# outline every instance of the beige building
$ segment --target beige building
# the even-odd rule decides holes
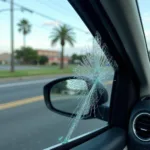
[[[3,53],[1,54],[0,55],[0,64],[10,64],[11,58],[11,54],[7,53]]]
[[[60,64],[60,52],[59,51],[49,50],[41,50],[37,49],[37,52],[39,56],[43,56],[41,55],[46,56],[47,56],[49,60],[48,63],[51,64],[55,63],[56,64]],[[67,65],[69,62],[69,58],[64,56],[64,65]]]
[[[37,50],[38,54],[38,55],[42,56],[41,55],[49,57],[59,57],[60,55],[61,54],[57,51],[51,50]]]

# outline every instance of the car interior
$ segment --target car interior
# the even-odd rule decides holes
[[[69,0],[69,2],[79,15],[89,29],[93,36],[98,32],[101,37],[103,42],[107,44],[108,48],[108,52],[116,62],[118,66],[115,72],[113,83],[111,98],[110,107],[106,107],[101,103],[99,107],[100,111],[105,108],[104,118],[96,116],[100,119],[106,120],[109,124],[104,127],[69,140],[69,141],[47,148],[47,150],[65,149],[81,150],[85,149],[96,150],[150,150],[150,78],[150,63],[148,55],[148,49],[145,36],[141,17],[137,0]],[[55,84],[68,79],[83,79],[89,86],[89,90],[92,86],[92,82],[86,78],[68,76],[66,77],[55,80],[44,86],[44,92],[45,104],[50,111],[69,117],[76,117],[78,114],[67,113],[62,110],[55,109],[52,104],[52,101],[49,96],[51,93],[51,89]],[[83,115],[81,119],[91,119],[95,117],[94,115]],[[103,103],[107,102],[107,92],[103,91]],[[98,85],[98,91],[104,87]]]

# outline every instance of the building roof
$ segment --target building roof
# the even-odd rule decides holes
[[[55,50],[51,50],[39,49],[35,49],[36,51],[47,52],[54,52],[59,53],[59,51]]]
[[[50,57],[49,60],[52,61],[56,60],[60,61],[62,59],[58,57]],[[63,59],[64,61],[68,61],[70,59],[68,57],[64,57]]]

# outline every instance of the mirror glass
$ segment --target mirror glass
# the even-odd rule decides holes
[[[51,102],[54,108],[61,111],[69,113],[73,113],[75,114],[78,110],[80,107],[80,103],[81,105],[83,98],[84,100],[88,92],[88,88],[87,84],[84,80],[80,79],[68,79],[64,81],[62,81],[60,82],[55,84],[51,89],[50,94]]]

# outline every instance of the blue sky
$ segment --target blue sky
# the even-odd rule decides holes
[[[147,43],[147,44],[150,52],[150,0],[138,0],[141,14],[143,24],[146,37]]]
[[[85,32],[80,31],[75,29],[74,30],[76,34],[76,43],[74,48],[73,46],[73,48],[68,45],[66,45],[65,54],[69,55],[75,52],[80,53],[82,53],[88,49],[92,44],[92,37],[90,33],[87,33],[89,34],[84,33],[89,31],[80,18],[71,6],[67,1],[68,0],[13,0],[17,3],[23,5],[23,6],[28,8],[34,10],[51,17],[55,18],[55,21],[49,19],[43,18],[33,13],[34,14],[32,14],[28,12],[23,12],[16,10],[14,15],[15,15],[14,27],[15,33],[15,49],[21,47],[23,44],[23,38],[22,34],[18,32],[17,23],[23,18],[28,19],[29,21],[32,25],[32,32],[28,35],[27,36],[27,40],[26,42],[28,46],[32,46],[34,48],[58,50],[60,50],[60,46],[59,44],[54,47],[51,46],[49,36],[54,26],[56,26],[56,23],[64,22],[70,25],[70,26],[77,27],[81,29]],[[0,30],[1,28],[0,37],[0,53],[5,52],[10,52],[10,14],[9,10],[4,12],[0,12]],[[147,39],[148,45],[150,48],[150,0],[139,0],[139,3],[143,21],[144,25],[145,32]],[[9,3],[3,2],[0,0],[0,10],[10,8],[10,7]],[[17,8],[19,7],[14,7]]]
[[[22,34],[18,32],[18,30],[17,23],[23,18],[28,19],[29,21],[32,25],[32,32],[28,35],[27,36],[26,42],[28,46],[32,46],[34,48],[49,49],[56,50],[60,50],[60,46],[59,44],[54,47],[51,46],[49,36],[53,28],[53,27],[57,25],[56,23],[64,22],[70,25],[71,26],[79,28],[86,32],[82,32],[74,28],[74,32],[76,33],[76,42],[74,48],[70,47],[67,43],[65,53],[70,55],[71,54],[75,52],[80,53],[82,53],[87,47],[91,46],[92,41],[92,37],[89,31],[75,11],[67,1],[68,0],[19,0],[15,0],[13,1],[24,6],[30,9],[34,10],[51,17],[55,18],[57,20],[52,20],[45,18],[39,16],[33,13],[26,12],[22,12],[18,10],[16,10],[14,15],[15,21],[14,20],[15,40],[15,49],[21,47],[23,44],[23,38]],[[9,10],[4,12],[0,12],[0,30],[1,28],[0,37],[0,53],[5,52],[10,52],[10,14]],[[10,8],[10,7],[9,3],[4,2],[0,1],[0,10]],[[17,8],[19,7],[14,7]]]

